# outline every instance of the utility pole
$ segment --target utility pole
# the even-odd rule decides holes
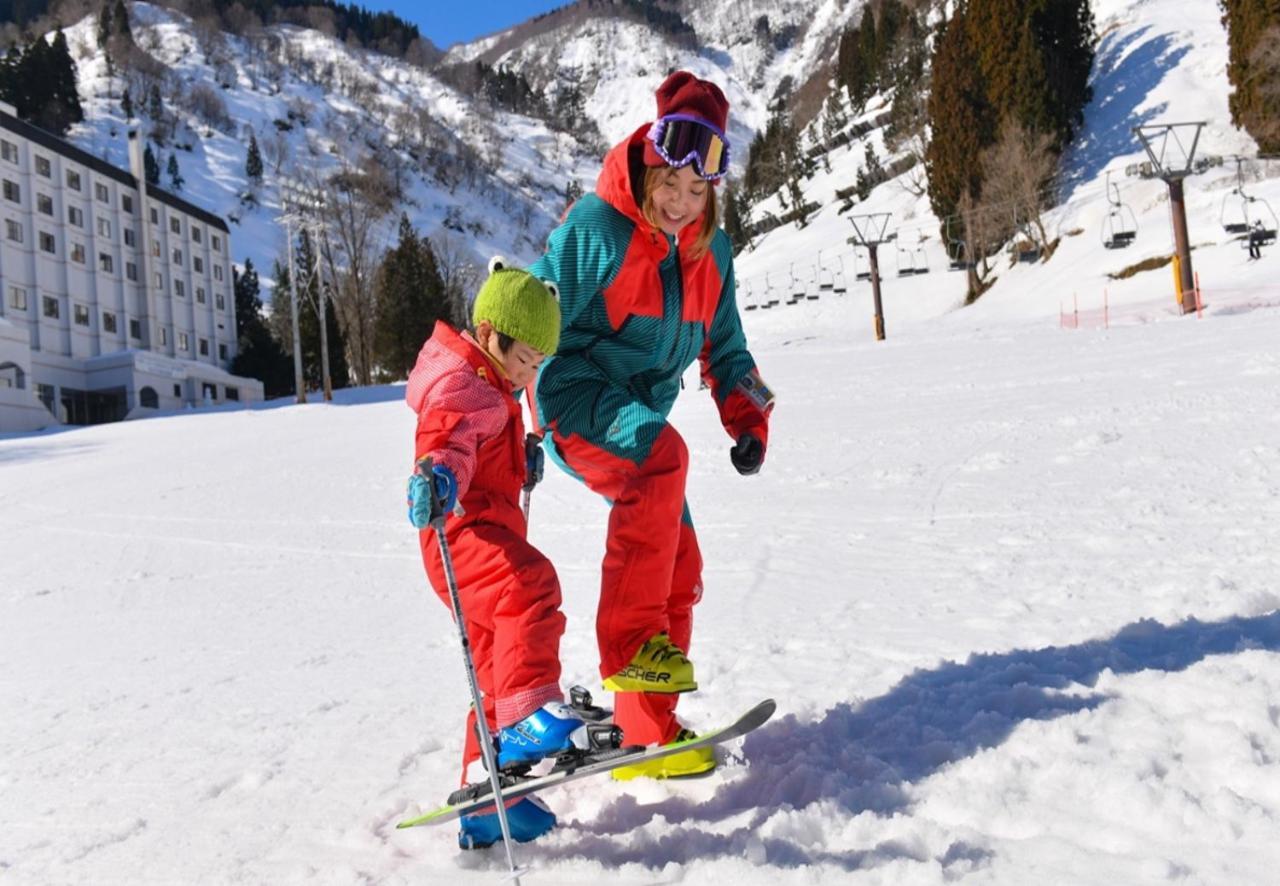
[[[298,282],[294,265],[294,246],[292,236],[292,217],[286,211],[284,215],[286,230],[287,263],[290,282],[291,306],[291,324],[294,367],[295,371],[296,403],[306,404],[306,393],[303,372],[298,303]]]
[[[1198,310],[1199,296],[1193,271],[1185,203],[1184,178],[1222,162],[1221,158],[1204,158],[1197,162],[1194,157],[1205,121],[1188,123],[1139,125],[1132,128],[1146,151],[1150,161],[1126,167],[1126,174],[1163,180],[1168,186],[1175,246],[1177,301],[1184,315]]]
[[[323,193],[307,183],[283,176],[280,180],[280,192],[287,226],[296,218],[303,230],[307,230],[310,237],[312,267],[305,269],[308,287],[315,280],[317,292],[321,351],[321,367],[323,394],[325,402],[332,402],[332,388],[329,364],[326,311],[326,296],[319,254],[321,240],[323,212],[326,206]],[[301,368],[296,297],[298,282],[293,276],[293,254],[290,250],[290,273],[295,297],[293,301],[294,311],[295,369],[301,379]]]
[[[878,263],[878,246],[894,239],[896,234],[887,234],[887,227],[892,213],[875,213],[850,217],[855,233],[847,242],[867,249],[870,263],[870,279],[873,295],[875,332],[877,341],[883,341],[886,337],[880,286],[881,281]]]

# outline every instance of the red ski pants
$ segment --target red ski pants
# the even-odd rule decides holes
[[[645,457],[638,462],[607,450],[575,434],[563,436],[554,428],[552,434],[558,456],[575,475],[611,503],[596,625],[603,678],[622,670],[648,638],[662,632],[668,633],[673,643],[688,653],[692,630],[692,611],[701,594],[701,556],[684,497],[688,463],[687,447],[677,431],[664,421]],[[674,712],[679,695],[652,693],[618,693],[615,699],[615,723],[622,728],[627,743],[664,743],[673,740],[679,728]]]
[[[446,535],[456,576],[465,624],[490,732],[519,721],[549,701],[561,701],[559,643],[565,627],[559,583],[552,564],[519,533],[501,525],[477,522],[458,526],[451,517]],[[433,529],[423,530],[420,537],[424,562],[431,585],[446,606],[451,606],[440,550]],[[463,763],[464,781],[467,765],[480,757],[473,710],[468,717]]]

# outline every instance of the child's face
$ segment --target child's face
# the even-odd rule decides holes
[[[545,354],[517,339],[505,353],[501,349],[498,334],[488,322],[482,322],[477,329],[477,339],[486,352],[497,361],[515,389],[520,389],[531,383],[535,378],[539,368],[545,358]]]
[[[693,165],[689,164],[678,169],[670,169],[661,180],[650,196],[654,211],[654,217],[660,229],[671,235],[677,235],[681,229],[696,220],[706,207],[709,183],[696,175]]]

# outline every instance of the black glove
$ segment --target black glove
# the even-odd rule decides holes
[[[765,447],[762,441],[754,435],[748,433],[740,436],[736,444],[730,450],[731,462],[738,473],[745,476],[754,474],[758,472],[762,463],[765,452]]]
[[[529,492],[544,478],[544,452],[541,446],[542,438],[532,433],[528,433],[525,440],[526,479],[522,489]]]

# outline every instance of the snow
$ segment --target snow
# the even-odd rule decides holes
[[[779,397],[765,470],[739,479],[710,403],[691,389],[672,416],[692,452],[689,495],[707,566],[693,654],[703,689],[682,701],[682,716],[696,728],[717,725],[766,695],[780,700],[780,716],[743,743],[714,778],[684,784],[581,782],[547,796],[563,827],[518,855],[538,871],[527,882],[739,882],[748,883],[1001,882],[1264,882],[1277,861],[1280,741],[1280,483],[1280,310],[1264,309],[1095,331],[1033,323],[925,325],[879,344],[850,332],[857,317],[831,318],[799,338],[769,315],[751,316],[754,352]],[[459,854],[452,827],[394,831],[396,820],[440,800],[455,783],[467,690],[447,610],[427,591],[402,501],[414,422],[398,386],[339,393],[337,404],[224,410],[0,440],[1,542],[0,745],[0,869],[12,884],[100,882],[494,882],[502,853]],[[606,508],[567,476],[553,471],[532,498],[532,538],[558,565],[569,623],[562,648],[566,681],[595,686],[594,610]]]
[[[1168,267],[1116,281],[1106,274],[1171,249],[1165,186],[1122,177],[1123,166],[1144,158],[1126,122],[1207,119],[1203,153],[1253,153],[1252,142],[1226,122],[1225,39],[1212,3],[1099,0],[1098,89],[1063,204],[1047,220],[1064,240],[1050,262],[999,266],[999,281],[977,304],[961,309],[963,275],[948,273],[928,204],[887,182],[865,206],[926,237],[931,273],[897,278],[892,244],[881,252],[888,340],[873,341],[868,285],[851,279],[848,294],[742,314],[755,356],[779,398],[763,472],[741,479],[728,464],[728,441],[693,372],[672,417],[691,451],[689,498],[706,565],[692,653],[702,688],[680,702],[692,728],[713,728],[767,695],[779,699],[779,716],[727,752],[715,776],[685,783],[581,781],[545,795],[562,826],[516,853],[534,883],[942,884],[1261,883],[1275,880],[1280,794],[1280,308],[1273,248],[1253,263],[1217,223],[1235,176],[1230,165],[1188,179],[1188,212],[1206,306],[1202,317],[1176,315]],[[394,822],[440,802],[456,782],[467,693],[453,624],[427,586],[402,501],[414,424],[399,385],[338,392],[336,403],[207,409],[133,422],[0,439],[0,878],[5,883],[497,883],[506,868],[502,851],[461,853],[452,826],[395,831]],[[533,496],[531,538],[555,563],[565,597],[564,680],[598,688],[593,624],[607,509],[581,486],[553,468]],[[805,229],[777,228],[737,261],[744,307],[765,290],[848,254],[849,224],[831,203]],[[1111,252],[1100,244],[1108,170],[1140,222],[1135,246]],[[863,147],[855,143],[806,185],[823,203],[854,178]],[[521,164],[558,138],[531,124],[505,150]],[[1267,168],[1249,191],[1280,207],[1279,179]],[[1060,325],[1074,301],[1081,307],[1078,329]]]

